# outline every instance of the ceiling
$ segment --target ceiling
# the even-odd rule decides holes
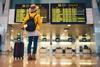
[[[85,24],[84,25],[80,24],[82,25],[76,24],[77,25],[74,24],[70,26],[69,27],[66,23],[66,25],[60,24],[62,25],[58,24],[52,24],[54,25],[48,24],[44,24],[41,26],[41,30],[42,36],[44,34],[48,35],[53,34],[51,35],[59,34],[63,34],[64,33],[69,34],[76,37],[77,36],[85,34],[91,35],[89,36],[93,35],[94,30],[93,25],[89,25]],[[21,27],[21,25],[19,24],[15,24],[11,25],[8,25],[8,32],[10,32],[10,30],[14,30],[15,33],[13,34],[17,34],[18,32],[22,32]],[[67,32],[64,32],[64,30],[65,28]]]
[[[74,24],[70,26],[66,25],[51,25],[45,24],[47,25],[43,25],[41,28],[41,32],[42,32],[46,33],[44,32],[48,33],[52,32],[52,34],[57,34],[55,33],[60,34],[67,33],[72,35],[75,36],[86,34],[90,35],[93,34],[94,29],[93,26],[94,25],[74,25]],[[68,32],[64,32],[64,29],[68,30],[66,31]]]

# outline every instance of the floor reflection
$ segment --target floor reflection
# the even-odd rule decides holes
[[[35,62],[34,60],[30,61],[27,60],[27,56],[25,56],[23,60],[14,60],[12,55],[1,55],[0,58],[0,67],[100,67],[100,57],[97,57],[93,55],[88,54],[80,55],[72,55],[70,54],[65,56],[65,55],[60,56],[58,55],[54,56],[56,55],[47,55],[43,54],[45,55],[39,55],[38,54],[37,59]]]

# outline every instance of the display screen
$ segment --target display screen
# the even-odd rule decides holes
[[[84,24],[86,23],[86,14],[85,5],[82,3],[61,3],[57,4],[51,4],[51,23],[54,24],[65,24],[63,23],[68,24],[75,24],[79,23]]]
[[[16,23],[20,23],[23,22],[24,18],[25,17],[29,10],[29,8],[31,4],[16,4],[15,11],[15,21]],[[38,12],[41,16],[43,20],[43,23],[45,23],[49,22],[49,5],[47,4],[37,4],[35,5],[39,6]]]

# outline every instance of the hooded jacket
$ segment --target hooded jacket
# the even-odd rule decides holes
[[[29,15],[30,15],[30,17],[33,17],[33,20],[35,21],[35,24],[37,24],[37,26],[36,26],[36,30],[38,30],[39,31],[42,24],[42,19],[41,16],[35,12],[32,13],[30,12],[26,15],[22,24],[23,25],[23,28],[25,24],[27,24],[27,20],[29,20]],[[36,15],[36,16],[35,15]],[[34,16],[35,16],[35,17]]]

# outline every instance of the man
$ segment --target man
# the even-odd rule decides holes
[[[28,54],[28,60],[33,60],[31,59],[36,60],[36,57],[35,57],[37,50],[38,39],[40,34],[40,27],[42,23],[42,20],[40,16],[37,12],[38,8],[39,7],[34,4],[32,4],[29,9],[29,12],[24,19],[24,20],[23,24],[22,22],[23,28],[26,23],[27,25],[27,19],[28,21],[31,16],[35,22],[36,26],[36,27],[35,31],[31,32],[28,31],[28,46],[27,50]],[[34,41],[33,53],[31,53],[32,40],[33,41]]]

